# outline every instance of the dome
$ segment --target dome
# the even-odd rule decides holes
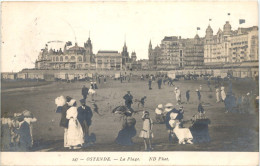
[[[226,23],[223,28],[224,35],[230,35],[231,33],[231,26],[229,22],[230,21],[226,21]]]

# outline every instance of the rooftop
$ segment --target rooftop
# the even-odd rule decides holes
[[[118,53],[118,51],[110,50],[99,50],[98,53]]]
[[[178,39],[178,37],[176,36],[165,36],[163,40],[164,41],[177,41]]]

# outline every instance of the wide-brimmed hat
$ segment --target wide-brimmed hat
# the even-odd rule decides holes
[[[33,115],[30,111],[26,110],[24,110],[22,114],[23,114],[24,117],[27,117],[30,118],[28,117],[32,118],[33,116]]]
[[[179,87],[175,87],[175,90],[179,89],[177,88]]]
[[[22,113],[14,113],[14,116],[16,120],[21,121],[25,118],[24,117]]]
[[[197,91],[198,91],[198,89],[194,90]]]
[[[147,111],[143,111],[144,116],[145,115],[149,114],[149,112]]]
[[[248,91],[247,96],[251,94],[249,93]]]
[[[226,89],[222,86],[221,89],[222,90]]]
[[[66,101],[69,102],[71,101],[69,100],[73,99],[69,96],[66,96]]]
[[[70,102],[67,103],[71,106],[73,106],[75,104],[76,100],[75,99],[71,99]]]
[[[162,109],[163,107],[162,103],[161,105],[160,103],[157,107],[157,108]]]
[[[167,108],[171,108],[175,106],[171,103],[168,103],[164,106]]]

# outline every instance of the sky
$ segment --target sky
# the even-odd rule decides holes
[[[125,40],[129,53],[135,51],[138,59],[148,59],[148,48],[149,42],[151,39],[153,47],[160,44],[164,36],[180,36],[183,38],[193,38],[197,33],[201,37],[205,36],[205,31],[210,22],[214,34],[216,34],[219,28],[223,29],[225,22],[229,20],[233,31],[240,27],[248,27],[258,25],[258,6],[257,1],[227,2],[188,2],[171,2],[167,2],[3,2],[1,19],[2,23],[1,30],[2,39],[1,48],[1,72],[16,72],[20,71],[24,68],[33,68],[40,51],[50,41],[63,41],[60,43],[54,42],[49,44],[49,48],[59,49],[63,47],[65,42],[70,41],[74,44],[76,41],[80,47],[87,41],[89,34],[93,45],[93,51],[95,55],[98,50],[115,50],[121,52]],[[239,19],[245,19],[247,23],[239,25]],[[197,32],[197,26],[201,29]],[[227,13],[231,13],[229,17]],[[212,19],[211,23],[208,19]]]

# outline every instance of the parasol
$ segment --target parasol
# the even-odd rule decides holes
[[[118,106],[112,110],[112,113],[121,114],[130,113],[130,115],[133,111],[134,112],[130,107],[130,109],[126,106]]]

